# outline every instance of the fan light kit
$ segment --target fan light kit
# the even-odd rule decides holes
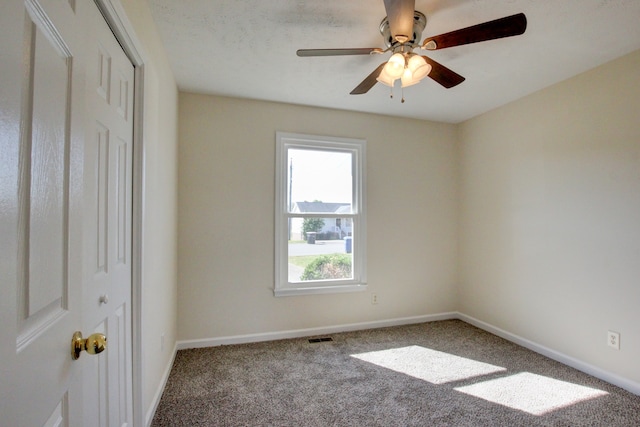
[[[528,26],[525,15],[520,13],[425,39],[420,45],[419,41],[427,22],[425,15],[415,10],[415,0],[383,0],[387,15],[380,24],[380,31],[387,49],[375,48],[298,49],[297,55],[303,57],[317,56],[364,55],[383,54],[387,52],[394,52],[388,61],[382,63],[354,89],[349,93],[353,95],[365,94],[378,82],[393,88],[396,81],[400,80],[402,89],[416,84],[428,76],[447,89],[454,87],[463,82],[465,78],[428,57],[414,53],[414,49],[435,50],[523,34]]]
[[[418,55],[412,53],[408,54],[395,53],[385,65],[376,79],[379,82],[391,87],[393,87],[396,80],[401,78],[401,87],[404,88],[416,84],[429,74],[432,67],[427,63],[425,59]]]

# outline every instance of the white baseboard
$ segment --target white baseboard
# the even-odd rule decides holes
[[[155,394],[153,397],[151,404],[145,418],[145,426],[149,427],[151,424],[156,411],[161,399],[163,392],[165,388],[172,368],[174,364],[178,349],[176,344],[174,345],[172,357],[171,357],[170,361],[166,367],[162,377],[161,381]]]
[[[373,321],[367,322],[311,328],[254,334],[231,336],[205,339],[177,341],[177,346],[178,350],[226,345],[258,342],[305,337],[310,336],[377,328],[413,324],[442,320],[457,319],[459,314],[455,312],[444,313],[429,315]]]
[[[456,318],[507,340],[569,366],[624,389],[639,396],[640,394],[640,383],[628,379],[602,369],[570,356],[564,354],[519,336],[467,315],[457,312]]]

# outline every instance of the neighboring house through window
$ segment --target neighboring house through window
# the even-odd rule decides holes
[[[366,253],[365,178],[365,140],[293,134],[278,132],[276,136],[276,183],[275,236],[276,256],[274,294],[278,296],[366,290],[365,262]]]
[[[325,213],[338,214],[342,212],[350,212],[351,208],[351,203],[341,203],[309,202],[305,201],[303,202],[294,202],[290,213]],[[315,231],[319,240],[330,240],[341,239],[352,235],[352,231],[351,227],[347,225],[343,226],[343,218],[325,218],[321,228]],[[303,218],[298,217],[291,220],[291,236],[290,240],[296,240],[295,237],[302,239],[306,239],[303,228],[304,227]],[[349,218],[345,218],[344,224],[350,224]]]

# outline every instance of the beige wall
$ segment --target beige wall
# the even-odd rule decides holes
[[[147,415],[162,384],[163,377],[172,360],[177,324],[177,110],[178,97],[176,84],[149,9],[147,0],[121,0],[123,5],[147,56],[146,60],[144,86],[146,99],[144,106],[144,176],[145,194],[143,204],[144,210],[142,292],[142,326],[143,411]],[[165,334],[165,349],[161,350],[161,334]]]
[[[205,339],[365,322],[446,312],[456,309],[455,297],[457,246],[457,204],[456,133],[453,125],[291,105],[182,93],[179,97],[179,247],[178,336],[180,340]],[[367,139],[368,263],[369,292],[277,298],[273,296],[274,266],[274,225],[275,135],[278,131]],[[371,291],[378,294],[379,305],[370,304]]]
[[[460,126],[460,186],[461,202],[459,311],[525,338],[633,381],[640,382],[640,308],[640,83],[640,51],[466,122]],[[617,352],[606,346],[607,330],[620,331],[622,348]]]

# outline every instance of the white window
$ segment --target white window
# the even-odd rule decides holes
[[[366,290],[365,260],[366,256],[365,183],[365,150],[366,144],[364,140],[294,134],[278,132],[276,138],[275,268],[275,296],[281,296]]]

